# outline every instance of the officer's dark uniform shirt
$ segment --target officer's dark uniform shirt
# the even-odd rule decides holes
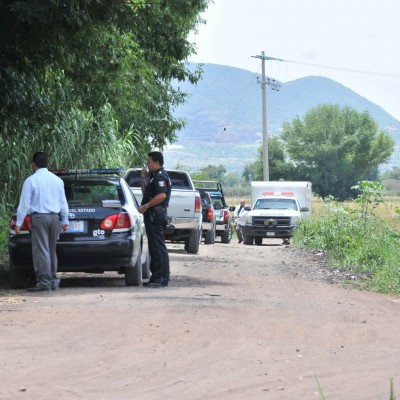
[[[153,198],[157,195],[161,193],[166,193],[166,197],[163,202],[158,205],[164,208],[168,207],[169,202],[170,198],[171,188],[171,182],[167,172],[166,172],[162,166],[159,170],[154,173],[150,173],[149,180],[150,181],[146,184],[141,206],[147,203]]]

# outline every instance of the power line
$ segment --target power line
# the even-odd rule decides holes
[[[327,69],[331,69],[336,70],[348,72],[364,74],[377,76],[381,76],[395,78],[400,78],[400,74],[384,73],[385,72],[382,73],[371,71],[362,70],[339,67],[330,66],[318,64],[309,63],[298,61],[281,59],[279,58],[264,56],[264,60],[271,60],[284,62],[304,65]],[[257,58],[261,58],[261,56],[253,56],[251,57]]]
[[[242,103],[248,92],[253,83],[254,79],[259,79],[257,78],[259,77],[255,78],[253,75],[247,87],[237,105],[229,117],[229,119],[228,120],[224,126],[223,131],[224,132],[226,131],[229,125],[231,120],[236,113],[239,107]]]

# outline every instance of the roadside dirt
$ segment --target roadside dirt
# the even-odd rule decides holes
[[[364,400],[389,399],[392,377],[396,397],[400,391],[400,300],[386,295],[361,291],[340,284],[349,273],[331,270],[323,254],[298,251],[273,241],[261,246],[243,246],[234,242],[228,244],[202,245],[198,255],[187,254],[178,246],[170,246],[171,272],[171,287],[160,289],[126,288],[122,278],[114,274],[96,276],[63,274],[62,289],[49,295],[4,289],[0,291],[0,399],[33,399],[48,400],[95,399],[182,400],[288,399]]]

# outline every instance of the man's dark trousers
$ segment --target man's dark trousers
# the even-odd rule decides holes
[[[165,242],[164,232],[167,224],[167,213],[165,208],[159,207],[151,208],[144,214],[144,219],[151,260],[150,264],[151,276],[150,282],[156,283],[160,283],[164,285],[168,284],[170,274],[169,257],[167,248]]]

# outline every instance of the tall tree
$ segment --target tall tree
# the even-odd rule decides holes
[[[10,186],[10,182],[21,182],[29,171],[29,156],[38,149],[49,151],[53,167],[91,167],[111,165],[127,165],[135,163],[152,147],[161,147],[175,140],[175,133],[185,122],[173,117],[174,108],[185,100],[186,95],[171,86],[172,80],[188,80],[193,83],[199,78],[200,70],[191,73],[185,61],[196,49],[187,39],[189,33],[201,21],[199,15],[211,0],[161,0],[157,1],[137,0],[0,0],[0,162],[3,167],[0,177],[0,190]],[[15,199],[17,187],[12,190],[7,189],[3,192],[11,199]]]
[[[375,174],[378,166],[388,160],[394,149],[394,141],[388,134],[378,129],[377,124],[367,112],[359,112],[348,107],[341,108],[336,105],[324,104],[311,109],[301,120],[298,116],[290,123],[284,123],[282,135],[289,156],[296,167],[296,174],[313,183],[313,190],[321,196],[332,195],[339,199],[344,199],[352,195],[351,187],[366,176]]]
[[[194,51],[194,47],[187,39],[189,33],[199,22],[199,13],[205,9],[210,0],[163,0],[151,2],[143,0],[78,0],[67,2],[60,0],[0,0],[0,87],[2,95],[0,99],[0,116],[4,119],[18,114],[22,118],[29,109],[40,119],[42,111],[51,110],[45,117],[46,123],[57,107],[68,107],[72,101],[81,109],[96,111],[107,102],[111,105],[123,131],[132,126],[153,146],[162,146],[175,139],[175,130],[182,127],[183,122],[173,118],[172,112],[177,105],[184,101],[186,95],[172,88],[171,79],[195,81],[199,78],[199,71],[191,72],[184,62]],[[60,92],[55,100],[51,95],[58,88]]]
[[[226,173],[227,172],[224,166],[222,165],[217,166],[213,165],[208,165],[208,166],[201,168],[199,171],[192,173],[192,178],[196,180],[212,180],[221,181],[222,178]]]
[[[289,161],[285,151],[284,144],[279,137],[274,136],[269,138],[268,145],[269,173],[269,177],[272,182],[280,179],[289,180],[293,180],[296,175],[296,172],[293,164]],[[258,152],[258,157],[254,163],[246,165],[244,168],[242,175],[245,179],[247,183],[253,180],[262,181],[263,179],[263,149],[260,145]]]

